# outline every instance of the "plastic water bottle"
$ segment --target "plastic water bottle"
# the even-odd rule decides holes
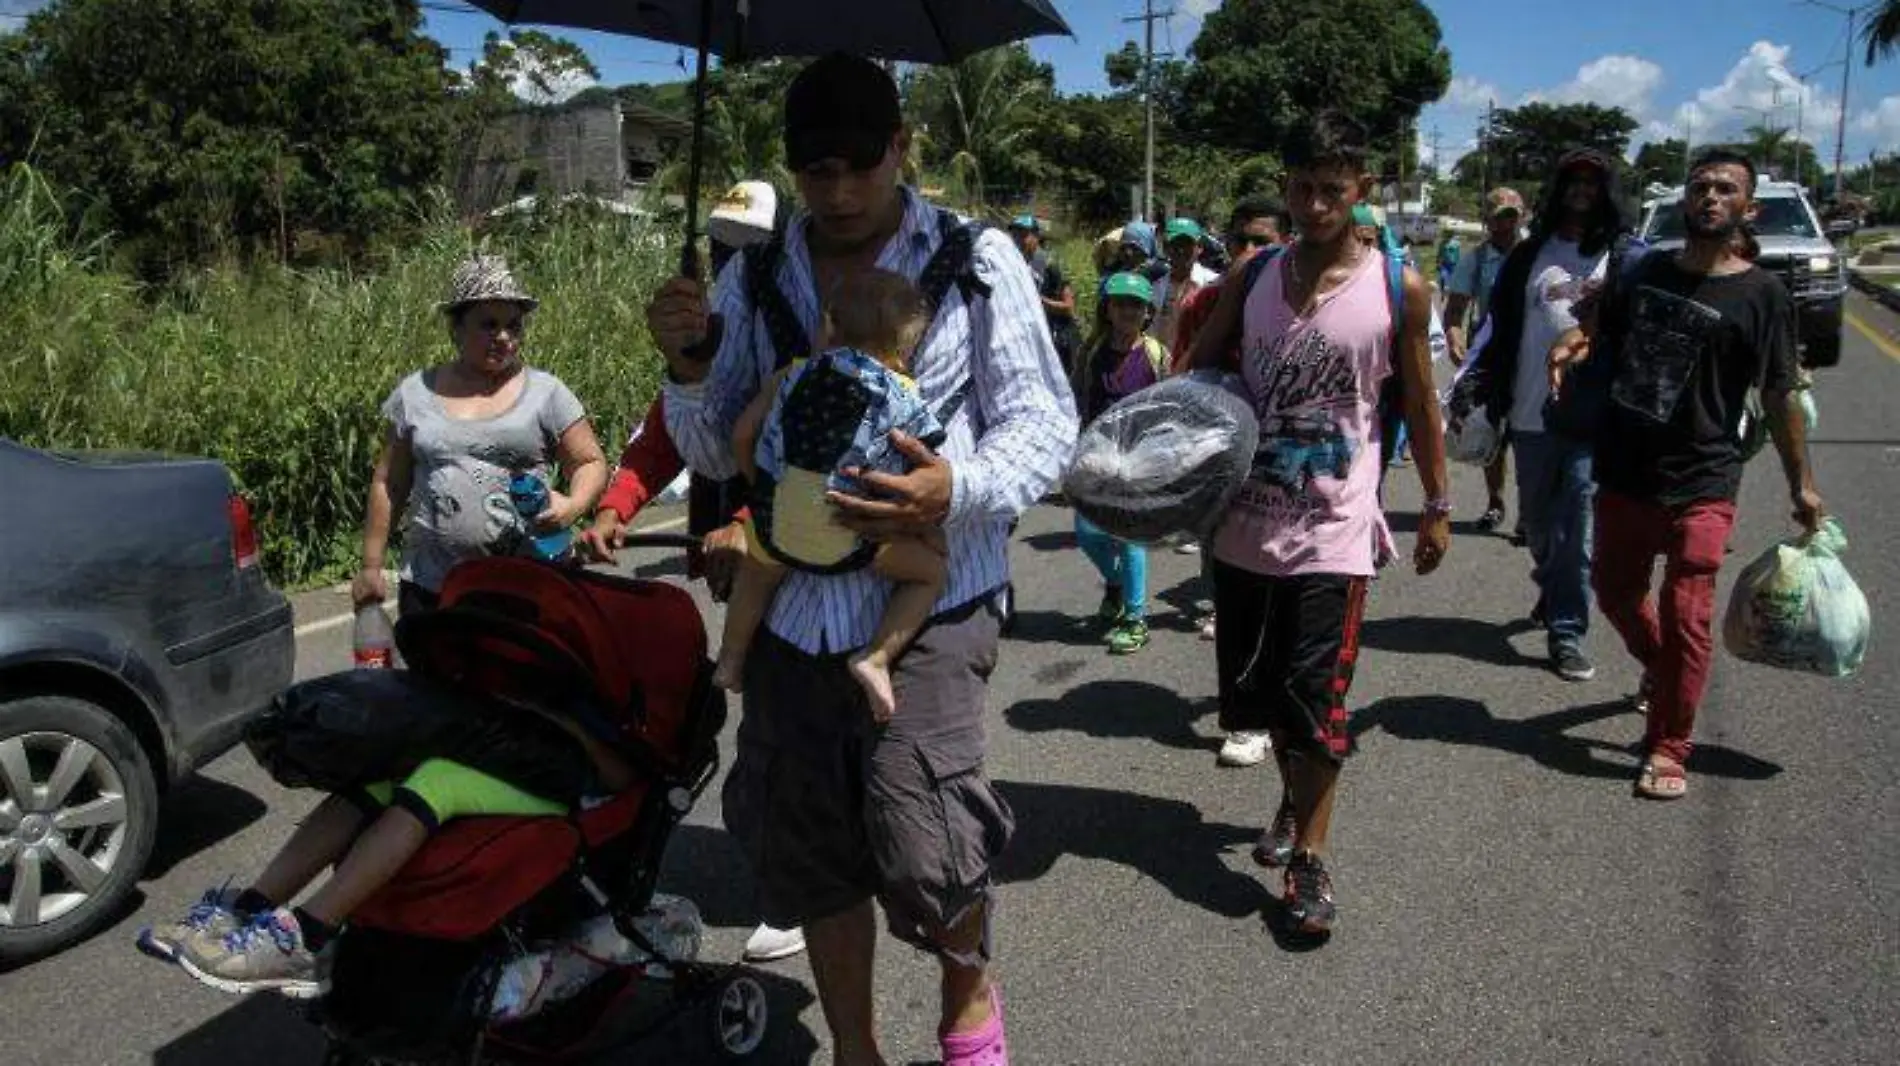
[[[533,531],[536,518],[549,506],[550,496],[547,484],[537,475],[526,471],[512,476],[509,487],[510,499],[528,529]],[[529,543],[533,557],[547,562],[564,558],[572,546],[572,532],[562,529],[543,534],[530,534]]]
[[[368,603],[357,608],[354,620],[353,639],[353,658],[355,667],[361,669],[389,669],[393,664],[393,629],[387,615],[380,604]]]

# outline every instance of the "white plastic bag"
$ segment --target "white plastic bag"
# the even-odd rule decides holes
[[[1171,378],[1119,400],[1081,432],[1064,482],[1063,493],[1078,512],[1115,538],[1151,544],[1175,534],[1203,535],[1218,521],[1250,472],[1258,442],[1258,425],[1248,404],[1225,387],[1197,376]]]
[[[1444,427],[1447,456],[1451,461],[1486,467],[1495,460],[1505,441],[1504,426],[1493,421],[1477,390],[1472,387],[1461,388],[1477,363],[1476,356],[1483,342],[1489,339],[1490,324],[1488,318],[1481,328],[1478,342],[1441,397],[1441,410]]]
[[[1731,594],[1723,626],[1724,643],[1729,652],[1742,660],[1835,677],[1851,675],[1862,665],[1870,635],[1871,621],[1868,602],[1838,557],[1848,544],[1841,525],[1830,517],[1818,533],[1781,542],[1752,562],[1741,574]]]
[[[601,915],[581,923],[561,938],[515,958],[504,965],[490,1003],[489,1017],[498,1021],[513,1021],[539,1014],[550,1005],[572,998],[612,968],[640,965],[656,960],[620,933],[611,916]],[[697,957],[704,925],[694,904],[680,897],[655,892],[645,913],[635,920],[635,928],[669,961],[694,961]]]

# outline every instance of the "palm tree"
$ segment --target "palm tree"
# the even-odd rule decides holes
[[[1787,129],[1753,125],[1745,130],[1747,152],[1758,166],[1767,167],[1783,156],[1792,131]]]
[[[914,117],[929,130],[931,154],[937,155],[977,207],[985,206],[988,183],[1021,162],[1020,153],[1029,134],[1036,104],[1050,95],[1050,85],[1021,46],[1005,46],[976,54],[952,66],[927,68],[916,75],[911,87]]]
[[[1866,63],[1871,66],[1881,59],[1891,58],[1900,48],[1900,0],[1884,0],[1861,29],[1861,37],[1866,47]]]

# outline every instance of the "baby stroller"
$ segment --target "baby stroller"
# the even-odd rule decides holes
[[[660,1018],[627,1039],[670,1025],[689,1007],[710,1007],[712,1049],[735,1060],[757,1051],[766,1033],[767,1001],[761,984],[735,967],[690,962],[649,941],[634,923],[650,904],[667,839],[717,772],[716,741],[725,719],[724,695],[711,684],[706,633],[698,609],[685,589],[655,581],[631,580],[522,559],[489,557],[456,566],[444,582],[440,610],[402,619],[396,641],[409,669],[471,693],[560,709],[596,737],[606,738],[637,772],[634,787],[567,817],[480,817],[446,822],[394,879],[357,910],[334,944],[329,994],[312,1009],[330,1039],[329,1066],[392,1062],[541,1061],[584,1050],[613,1012],[643,989],[663,988]],[[641,952],[639,962],[606,966],[581,992],[534,1015],[503,1023],[492,1021],[490,1008],[502,970],[535,946],[602,914]],[[629,546],[685,548],[690,537],[629,536]]]

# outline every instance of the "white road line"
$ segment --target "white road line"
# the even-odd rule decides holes
[[[302,638],[350,624],[354,618],[353,612],[344,613],[304,623],[295,627],[293,631],[295,638]],[[688,517],[682,516],[648,526],[640,527],[631,532],[642,533],[661,532],[687,525]]]

